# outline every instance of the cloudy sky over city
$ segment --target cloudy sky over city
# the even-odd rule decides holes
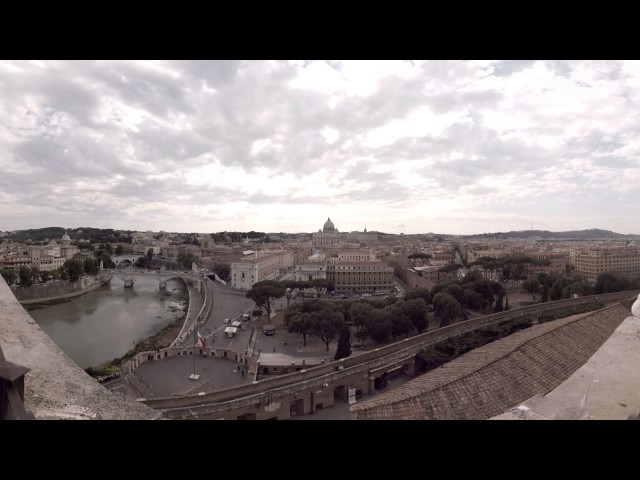
[[[640,235],[640,61],[267,61],[0,61],[0,231],[55,226],[198,232],[237,231],[316,232],[330,216],[339,231],[374,230],[392,233],[441,233],[464,234],[535,229],[558,231],[597,228]]]

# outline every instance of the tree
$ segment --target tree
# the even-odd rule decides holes
[[[418,287],[407,291],[405,296],[405,300],[409,300],[421,298],[428,304],[431,302],[431,295],[428,289],[422,287]]]
[[[532,295],[533,302],[535,303],[536,299],[536,294],[540,292],[541,288],[540,283],[537,278],[531,278],[524,281],[522,285],[523,289]]]
[[[149,248],[147,251],[146,255],[149,263],[150,262],[151,262],[153,258],[154,251],[153,248]]]
[[[338,360],[342,358],[348,358],[351,354],[350,332],[349,328],[345,326],[342,330],[339,337],[336,352],[334,356],[334,360]]]
[[[370,316],[367,319],[365,326],[366,330],[374,341],[379,342],[384,342],[388,341],[392,334],[393,330],[393,325],[390,319],[390,315],[389,311],[380,309],[372,309]]]
[[[563,298],[563,291],[567,284],[567,280],[565,276],[561,276],[555,280],[552,284],[551,288],[549,292],[549,297],[551,301],[559,300]]]
[[[302,282],[297,282],[297,287],[299,294],[302,297],[303,303],[305,299],[305,293],[308,288],[310,288],[310,285],[306,282],[300,281]]]
[[[544,303],[549,301],[549,287],[546,283],[544,284],[543,284],[541,296],[541,303]]]
[[[33,274],[32,269],[27,266],[20,266],[19,273],[20,285],[24,287],[30,287],[33,283]]]
[[[461,304],[450,295],[444,292],[440,292],[433,297],[433,301],[435,316],[440,319],[440,327],[452,324],[454,320],[462,314]]]
[[[312,324],[311,331],[315,335],[325,343],[327,352],[329,349],[329,344],[340,332],[345,326],[342,314],[330,308],[325,308],[317,312],[314,312],[309,315],[309,320]]]
[[[462,303],[468,308],[472,310],[480,310],[483,304],[483,299],[481,295],[473,289],[469,288],[465,288],[463,291],[463,299]]]
[[[48,271],[41,271],[40,274],[41,281],[46,283],[47,282],[51,279],[52,276],[50,272]]]
[[[84,260],[83,265],[83,269],[86,274],[91,275],[97,275],[99,272],[99,264],[96,260],[91,258],[88,258]]]
[[[105,249],[100,249],[96,251],[95,250],[94,255],[98,264],[102,261],[105,268],[114,268],[115,264],[111,259],[110,253]]]
[[[372,305],[366,302],[359,301],[351,303],[349,310],[351,321],[358,331],[365,327],[366,322],[371,313],[373,309]]]
[[[115,250],[115,254],[118,255],[122,255],[124,251],[124,247],[123,249],[122,245],[118,245]]]
[[[324,295],[327,291],[331,291],[335,288],[333,282],[327,279],[323,279],[317,278],[318,279],[313,279],[307,282],[309,286],[315,290],[316,294],[316,299],[320,299],[320,297]]]
[[[311,333],[312,329],[312,324],[309,318],[309,313],[299,311],[287,318],[285,315],[285,320],[287,323],[287,331],[290,333],[296,333],[302,335],[303,339],[303,346],[306,347],[307,345],[306,343],[307,335]]]
[[[107,244],[100,244],[99,246],[99,250],[105,250],[110,254],[112,254],[113,253],[111,244],[109,243],[105,243]]]
[[[257,306],[265,309],[267,313],[267,318],[271,319],[271,306],[273,301],[285,295],[285,288],[278,282],[270,280],[265,280],[254,284],[252,288],[246,293],[246,297],[249,298],[255,302]]]
[[[595,294],[600,294],[617,292],[627,290],[629,286],[629,278],[622,272],[603,272],[597,276],[595,284],[593,289]]]
[[[413,325],[405,308],[404,309],[405,302],[399,302],[386,308],[390,312],[389,319],[391,320],[392,328],[392,332],[391,334],[394,339],[398,336],[409,334],[413,328]]]
[[[147,267],[149,262],[148,261],[146,256],[142,256],[137,258],[134,264],[137,267],[141,268],[145,268]]]
[[[415,328],[418,333],[424,332],[427,326],[427,304],[423,298],[418,298],[414,299],[406,300],[403,302],[398,302],[401,306],[402,311],[411,322],[413,328]]]
[[[290,305],[290,301],[294,294],[300,282],[293,280],[285,280],[279,283],[285,288],[285,295],[287,302],[287,307],[288,309]]]
[[[231,273],[230,265],[226,263],[217,263],[213,268],[213,270],[222,280],[227,281],[230,279],[230,271]]]
[[[69,259],[63,264],[63,268],[69,280],[73,282],[77,281],[82,275],[84,271],[84,265],[82,261],[75,259]]]
[[[187,269],[191,269],[192,264],[195,263],[197,264],[199,259],[195,254],[189,252],[179,251],[177,258],[177,262],[182,265],[182,268]]]
[[[16,282],[17,276],[16,271],[12,269],[6,269],[2,268],[4,269],[0,269],[0,273],[3,277],[8,285],[14,284]]]

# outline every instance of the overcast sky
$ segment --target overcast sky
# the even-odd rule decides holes
[[[601,228],[623,233],[640,233],[640,61],[42,61],[0,61],[0,231],[55,226],[198,232],[236,231],[317,232],[329,215],[339,231],[376,230],[392,233],[438,233],[469,234],[534,228],[555,231]]]

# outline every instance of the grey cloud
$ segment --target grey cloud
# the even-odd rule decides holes
[[[156,116],[165,116],[175,111],[187,113],[193,113],[194,109],[187,99],[185,90],[181,84],[175,81],[170,77],[141,67],[126,63],[113,64],[113,68],[101,68],[91,72],[92,78],[117,94],[125,103],[142,109]]]
[[[594,159],[594,164],[598,166],[615,169],[637,168],[640,167],[640,161],[623,158],[614,156],[604,156]]]
[[[228,86],[235,78],[242,63],[241,61],[233,60],[212,61],[206,60],[180,60],[167,63],[172,67],[174,67],[178,70],[186,72],[197,78],[204,80],[211,86],[217,88]]]
[[[565,140],[566,148],[569,152],[568,156],[584,156],[585,154],[596,153],[600,154],[607,153],[611,153],[624,146],[625,142],[621,137],[609,138],[604,132],[593,130],[584,135],[570,138]]]
[[[454,109],[463,107],[475,113],[479,110],[489,107],[495,107],[503,97],[501,93],[489,90],[473,91],[459,93],[451,92],[428,96],[427,99],[428,103],[436,113],[445,113]]]
[[[573,70],[571,63],[567,61],[557,60],[551,60],[549,61],[544,61],[545,65],[557,75],[569,78]]]
[[[532,60],[507,60],[503,61],[498,61],[493,64],[494,68],[493,73],[495,76],[502,77],[506,77],[510,76],[515,73],[519,72],[532,66],[536,62]]]

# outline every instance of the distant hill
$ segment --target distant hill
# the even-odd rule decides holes
[[[134,231],[126,230],[101,229],[85,227],[65,229],[61,227],[45,227],[45,228],[22,230],[17,230],[9,234],[6,238],[19,242],[25,242],[29,240],[33,242],[43,242],[46,240],[60,240],[66,231],[69,236],[72,240],[81,239],[88,239],[91,243],[131,242],[131,234]]]
[[[467,239],[477,239],[490,238],[505,239],[528,238],[535,237],[543,239],[584,240],[613,239],[638,239],[640,236],[631,234],[622,234],[600,229],[588,229],[588,230],[553,232],[542,230],[513,231],[507,232],[487,233],[464,236]]]

